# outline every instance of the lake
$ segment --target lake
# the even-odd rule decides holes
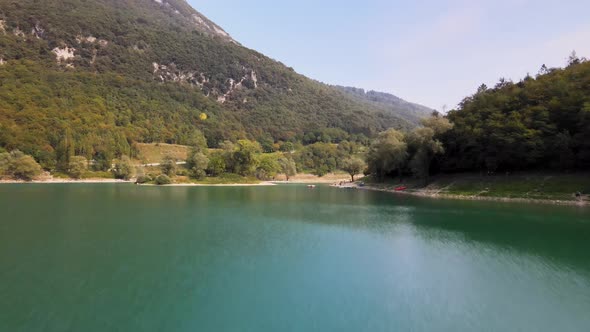
[[[0,331],[399,331],[587,331],[590,327],[590,212],[588,208],[422,199],[375,192],[336,189],[325,186],[309,189],[302,185],[283,185],[271,187],[154,187],[120,184],[0,185]]]

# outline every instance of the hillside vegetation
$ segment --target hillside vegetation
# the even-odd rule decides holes
[[[248,139],[298,142],[311,132],[316,138],[326,129],[337,129],[349,134],[371,136],[390,127],[404,129],[413,126],[401,117],[298,74],[292,69],[257,52],[241,46],[219,27],[194,10],[183,0],[156,1],[152,0],[1,0],[0,5],[0,147],[9,151],[17,149],[31,155],[49,169],[60,163],[60,151],[64,149],[92,160],[134,154],[134,143],[163,143],[191,145],[195,130],[203,131],[211,148],[226,140]]]
[[[574,192],[581,194],[589,193],[590,187],[587,178],[590,167],[590,62],[572,55],[566,68],[560,69],[543,67],[536,77],[529,76],[516,83],[501,79],[492,89],[482,85],[475,94],[464,99],[457,109],[444,116],[437,114],[422,120],[423,126],[407,132],[392,129],[382,133],[374,140],[368,153],[368,170],[375,179],[386,182],[396,177],[406,182],[417,178],[419,185],[427,187],[432,184],[432,175],[455,173],[479,173],[477,181],[471,176],[443,187],[446,192],[495,196],[511,196],[538,198],[571,198]],[[515,177],[514,172],[527,173],[548,172],[549,176]]]
[[[490,172],[535,169],[548,169],[559,170],[588,169],[590,165],[590,62],[581,59],[572,54],[567,67],[563,69],[549,69],[543,66],[536,78],[529,76],[517,83],[501,80],[493,89],[482,85],[475,94],[465,99],[458,109],[450,112],[447,118],[454,124],[454,128],[440,137],[447,151],[439,163],[443,171],[485,170]]]

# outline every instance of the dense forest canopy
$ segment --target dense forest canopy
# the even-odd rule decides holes
[[[590,62],[580,59],[573,54],[567,67],[562,69],[549,69],[543,66],[536,77],[527,76],[518,83],[502,80],[491,89],[482,84],[475,94],[464,99],[457,110],[449,111],[448,118],[454,125],[453,129],[440,137],[447,151],[440,161],[441,169],[447,171],[485,170],[491,172],[530,169],[549,169],[564,170],[581,169],[590,167]]]
[[[574,54],[570,58],[567,67],[562,69],[542,67],[536,77],[528,76],[516,83],[503,79],[491,89],[484,85],[479,87],[476,93],[464,99],[456,110],[452,110],[445,116],[436,113],[422,120],[422,126],[409,132],[389,130],[382,133],[373,141],[367,156],[368,172],[378,179],[410,174],[418,178],[427,179],[430,174],[444,172],[478,172],[484,174],[494,174],[498,172],[545,170],[567,171],[586,170],[590,168],[590,62]]]
[[[52,159],[59,163],[59,152],[65,144],[75,154],[94,159],[103,155],[131,154],[134,142],[160,142],[190,145],[193,131],[199,130],[205,133],[210,147],[216,147],[225,140],[251,139],[295,142],[327,130],[339,130],[349,134],[371,136],[390,127],[409,128],[413,125],[395,114],[354,98],[336,89],[309,79],[278,62],[240,45],[218,26],[193,9],[183,0],[43,0],[0,0],[0,146],[6,150],[19,149],[50,166]]]

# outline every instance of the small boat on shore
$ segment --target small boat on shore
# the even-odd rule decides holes
[[[316,185],[307,185],[307,188],[313,189],[316,188]]]
[[[396,187],[395,190],[396,191],[403,191],[407,190],[407,187],[405,186],[398,186],[400,187]]]

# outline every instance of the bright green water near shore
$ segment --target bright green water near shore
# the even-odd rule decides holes
[[[304,186],[246,187],[138,187],[133,185],[101,184],[44,185],[0,185],[0,331],[425,331],[587,331],[590,324],[590,210],[584,208],[420,199],[373,192],[340,190],[322,186],[312,191]]]

